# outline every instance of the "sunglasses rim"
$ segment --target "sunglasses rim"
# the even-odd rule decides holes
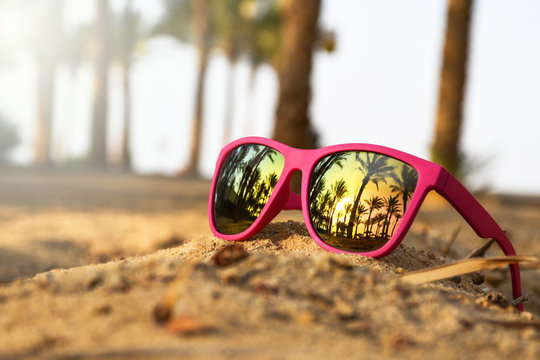
[[[216,173],[220,169],[227,154],[235,147],[242,144],[251,143],[259,144],[271,147],[279,151],[285,157],[285,165],[280,178],[268,203],[272,205],[265,207],[255,222],[245,231],[239,234],[227,236],[218,232],[213,221],[213,199],[217,180],[217,176],[213,176],[210,192],[208,211],[211,230],[217,236],[226,240],[245,240],[256,234],[265,226],[283,209],[297,209],[302,210],[306,227],[313,240],[324,249],[337,253],[347,253],[378,258],[388,255],[399,245],[412,224],[426,195],[433,189],[441,195],[454,207],[473,229],[480,238],[494,238],[505,255],[515,255],[516,251],[508,237],[495,220],[470,192],[451,174],[441,166],[432,162],[398,150],[378,145],[355,143],[336,145],[310,150],[302,150],[293,148],[274,140],[260,137],[245,137],[232,142],[224,147],[221,151],[216,164]],[[298,170],[311,175],[315,163],[323,156],[329,153],[356,149],[374,152],[393,157],[406,163],[415,168],[418,173],[418,182],[407,211],[396,230],[396,234],[381,248],[374,251],[362,253],[345,251],[334,248],[323,242],[316,233],[309,219],[307,193],[310,176],[302,176],[301,198],[289,189],[282,189],[283,184],[288,184],[294,172]],[[513,299],[519,299],[522,293],[521,284],[520,267],[517,262],[509,265]],[[523,302],[518,302],[517,309],[523,311]],[[310,161],[304,164],[307,157]]]
[[[359,143],[353,143],[334,145],[310,150],[297,149],[271,139],[256,137],[247,137],[232,142],[224,147],[221,151],[216,164],[215,175],[212,180],[209,203],[209,219],[212,232],[217,236],[226,240],[246,240],[260,231],[284,208],[289,196],[290,189],[282,189],[284,185],[289,183],[290,178],[296,170],[300,170],[302,174],[300,201],[305,225],[310,235],[317,245],[328,251],[339,253],[346,253],[378,258],[388,255],[399,245],[412,224],[422,202],[429,191],[435,187],[440,177],[440,166],[412,155],[390,148],[378,145]],[[319,236],[312,223],[309,211],[309,184],[314,168],[322,158],[331,154],[345,151],[365,151],[388,156],[405,163],[414,168],[418,174],[418,180],[415,190],[407,207],[407,211],[397,226],[394,233],[383,246],[375,250],[358,252],[337,248],[328,244]],[[245,230],[236,234],[223,234],[217,229],[214,214],[214,203],[217,181],[222,167],[231,151],[240,146],[248,144],[253,144],[266,146],[278,151],[284,158],[284,168],[273,192],[256,220]]]

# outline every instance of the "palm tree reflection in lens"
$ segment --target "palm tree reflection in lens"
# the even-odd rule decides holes
[[[278,181],[284,166],[284,156],[276,150],[263,145],[253,144],[245,144],[236,148],[229,154],[220,171],[214,195],[214,219],[217,230],[223,234],[238,234],[249,228],[257,218],[269,199]]]
[[[319,160],[312,174],[309,190],[309,209],[312,225],[323,241],[338,249],[355,252],[366,252],[381,248],[392,236],[410,201],[418,180],[418,173],[412,166],[391,157],[371,152],[347,151],[329,155]]]

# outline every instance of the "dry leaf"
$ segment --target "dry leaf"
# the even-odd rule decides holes
[[[226,266],[237,262],[243,259],[248,256],[248,252],[244,248],[242,245],[236,243],[224,246],[215,252],[211,259],[212,263],[218,266]]]
[[[445,279],[483,270],[502,268],[513,263],[523,262],[527,265],[532,265],[539,266],[540,261],[537,257],[529,256],[501,256],[503,257],[481,258],[471,258],[460,260],[454,263],[439,266],[432,268],[417,271],[405,274],[400,278],[404,281],[414,285]]]
[[[192,316],[188,315],[179,315],[169,320],[166,326],[166,329],[171,332],[180,335],[193,335],[206,333],[212,330],[211,326],[203,322]]]

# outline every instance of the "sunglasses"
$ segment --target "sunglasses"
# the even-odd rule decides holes
[[[297,149],[267,138],[248,137],[234,141],[223,148],[220,153],[211,187],[209,205],[209,218],[211,230],[216,236],[226,240],[245,240],[255,235],[282,210],[294,209],[302,210],[307,230],[316,243],[326,250],[338,253],[351,253],[378,258],[388,255],[399,245],[409,229],[428,191],[434,190],[447,199],[466,220],[481,238],[494,238],[505,255],[516,255],[515,251],[507,236],[491,216],[454,176],[437,164],[394,149],[368,144],[345,144],[310,150]],[[520,269],[518,264],[510,264],[513,298],[521,297]],[[293,173],[298,170],[302,173],[301,196],[291,190],[290,184]],[[517,308],[523,309],[520,303]]]

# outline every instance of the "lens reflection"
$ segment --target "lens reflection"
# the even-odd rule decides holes
[[[252,225],[268,201],[278,181],[284,166],[284,156],[273,148],[257,144],[245,144],[234,149],[227,157],[220,171],[214,196],[214,219],[217,230],[223,234],[237,234],[242,232]]]
[[[371,152],[348,151],[331,154],[321,159],[316,165],[311,177],[309,190],[310,218],[314,228],[323,241],[331,246],[345,251],[360,252],[372,251],[380,248],[391,238],[405,211],[415,189],[418,179],[418,172],[409,165],[391,157]]]

